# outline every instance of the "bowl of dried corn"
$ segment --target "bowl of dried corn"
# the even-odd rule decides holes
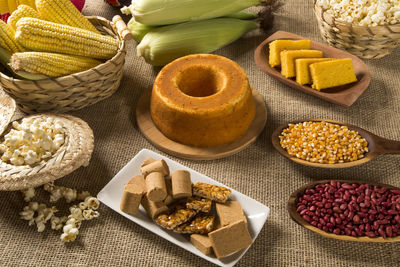
[[[119,16],[115,16],[112,21],[97,16],[85,17],[67,0],[58,1],[52,0],[36,1],[36,10],[22,5],[12,14],[7,24],[0,22],[0,27],[3,31],[0,35],[0,44],[2,48],[2,63],[6,62],[5,67],[0,73],[0,84],[4,91],[15,100],[20,109],[28,113],[49,112],[65,112],[80,109],[98,102],[110,96],[118,89],[122,76],[122,70],[126,53],[125,42],[130,36],[125,24]],[[54,8],[59,8],[66,16],[54,16],[55,12]],[[52,2],[61,5],[55,7]],[[1,41],[7,38],[8,42]]]
[[[400,44],[400,12],[395,9],[395,1],[372,1],[373,3],[366,3],[371,1],[361,0],[361,2],[351,1],[343,2],[335,0],[314,0],[314,11],[322,37],[331,45],[349,52],[361,58],[371,59],[374,58],[380,58],[389,54]]]

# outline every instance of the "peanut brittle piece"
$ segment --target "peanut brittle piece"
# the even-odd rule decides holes
[[[198,196],[217,201],[215,202],[225,203],[229,197],[231,193],[231,190],[227,188],[220,186],[197,182],[197,183],[193,185],[193,195]]]
[[[180,204],[179,204],[168,213],[159,215],[156,219],[155,222],[162,227],[167,229],[172,230],[177,226],[186,222],[193,218],[197,213],[196,211],[191,209],[187,209],[184,205]]]
[[[175,232],[185,234],[207,234],[213,230],[215,215],[203,214],[199,214],[194,217],[194,219],[190,221],[183,224],[179,225],[172,230]]]
[[[211,210],[212,200],[198,197],[190,197],[187,199],[186,206],[187,208],[195,210],[199,212],[202,212],[207,213]]]

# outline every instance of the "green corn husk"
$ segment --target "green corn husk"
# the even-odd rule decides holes
[[[139,43],[148,32],[156,28],[157,27],[152,26],[148,26],[135,21],[135,19],[133,18],[131,18],[127,25],[127,26],[130,31],[132,35],[134,40]]]
[[[207,20],[188,22],[172,25],[157,28],[147,33],[137,47],[137,56],[143,56],[147,63],[156,66],[162,66],[180,57],[191,54],[206,53],[212,52],[234,41],[240,37],[245,33],[258,27],[258,23],[247,20],[241,20],[233,18],[217,18]]]
[[[149,26],[153,26],[173,24],[188,21],[202,20],[220,17],[240,11],[248,7],[260,4],[265,2],[265,0],[136,0],[128,7],[120,10],[125,14],[132,14],[136,21]]]
[[[226,15],[225,17],[240,19],[245,20],[252,20],[257,18],[258,17],[257,13],[253,12],[245,11],[240,11],[230,14]]]
[[[140,43],[144,36],[149,32],[160,27],[152,26],[148,26],[138,22],[137,23],[133,17],[132,17],[128,23],[127,26],[130,31],[132,34],[134,40],[138,43]],[[226,15],[225,17],[246,20],[252,20],[257,18],[257,13],[253,12],[241,11]]]

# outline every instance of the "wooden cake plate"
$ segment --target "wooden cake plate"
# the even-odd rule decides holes
[[[252,92],[256,107],[256,114],[254,119],[246,133],[241,137],[233,142],[215,147],[196,147],[182,144],[169,139],[160,132],[153,122],[150,113],[150,100],[151,90],[147,90],[139,99],[136,110],[136,116],[138,127],[147,140],[158,149],[166,153],[177,157],[194,160],[209,160],[221,158],[229,156],[239,152],[255,141],[264,128],[267,120],[267,110],[262,96],[257,91],[253,89]]]

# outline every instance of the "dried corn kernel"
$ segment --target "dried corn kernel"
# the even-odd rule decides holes
[[[289,124],[289,127],[283,130],[280,136],[280,145],[287,151],[289,155],[314,163],[332,164],[337,163],[351,162],[363,158],[365,153],[368,152],[368,142],[355,131],[349,130],[347,126],[343,126],[322,121],[323,122],[310,122],[312,121],[295,124]]]

